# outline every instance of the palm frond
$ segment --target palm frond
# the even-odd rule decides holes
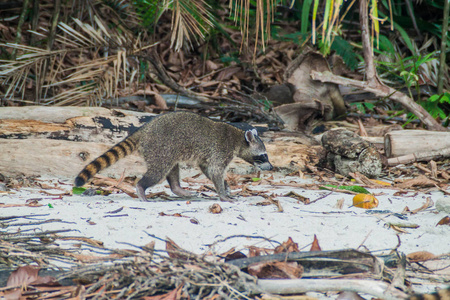
[[[15,99],[19,95],[26,100],[26,88],[32,83],[35,90],[33,97],[43,104],[64,105],[71,105],[98,102],[104,99],[117,97],[120,89],[123,89],[130,85],[130,78],[139,78],[136,74],[136,70],[130,67],[128,56],[151,46],[139,47],[142,43],[137,39],[130,39],[126,31],[113,30],[108,28],[99,18],[94,17],[94,24],[88,24],[74,18],[72,25],[61,23],[57,24],[60,32],[55,39],[55,50],[47,50],[36,47],[6,43],[0,45],[14,49],[19,55],[15,61],[2,61],[0,65],[0,84],[5,84],[8,88],[3,96],[8,99]],[[45,78],[40,77],[42,69],[46,69]],[[44,36],[47,32],[41,29],[39,35]],[[27,96],[30,97],[29,87]]]

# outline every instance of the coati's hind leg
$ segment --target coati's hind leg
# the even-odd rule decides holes
[[[225,168],[217,166],[215,167],[209,166],[205,164],[201,164],[199,165],[202,171],[206,176],[206,177],[212,181],[215,187],[221,201],[232,202],[234,202],[234,200],[232,196],[231,197],[230,189],[227,183],[224,179],[224,172]]]
[[[166,178],[168,182],[173,193],[180,197],[190,197],[194,195],[188,191],[184,190],[180,185],[179,172],[179,166],[180,165],[176,164],[169,173]]]
[[[136,188],[137,194],[141,200],[142,201],[147,201],[145,194],[146,189],[151,187],[157,184],[163,179],[165,174],[163,172],[153,173],[150,171],[154,171],[157,169],[153,168],[149,168],[149,169],[145,175],[141,178],[137,184]]]

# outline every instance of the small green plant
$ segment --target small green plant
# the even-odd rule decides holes
[[[376,106],[372,103],[370,102],[353,102],[355,103],[350,103],[350,105],[355,106],[360,113],[365,114],[368,112],[366,111],[373,111],[373,108]]]
[[[438,117],[442,120],[444,120],[449,117],[439,105],[439,104],[443,104],[445,103],[450,104],[450,93],[447,92],[439,95],[437,94],[431,96],[427,101],[419,101],[419,105],[420,104],[430,113],[433,118],[438,118]]]
[[[450,104],[450,93],[446,92],[442,94],[437,94],[433,95],[424,101],[420,100],[418,102],[422,107],[428,111],[433,118],[439,118],[444,122],[444,126],[448,126],[450,120],[450,116],[446,114],[446,113],[438,104]],[[405,126],[413,120],[418,119],[413,113],[407,113],[408,121],[402,126]]]

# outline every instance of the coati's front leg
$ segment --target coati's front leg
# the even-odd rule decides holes
[[[168,182],[173,193],[180,197],[191,197],[194,195],[190,192],[185,190],[180,186],[179,171],[179,164],[176,164],[169,173],[166,178]]]
[[[206,177],[212,181],[218,194],[221,201],[234,202],[234,200],[230,193],[230,189],[227,183],[224,179],[225,171],[225,167],[219,166],[214,166],[203,164],[199,164],[202,171],[206,176]]]

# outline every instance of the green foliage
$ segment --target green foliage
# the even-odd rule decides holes
[[[369,102],[354,102],[349,104],[352,106],[356,106],[357,110],[363,114],[366,114],[368,110],[369,111],[373,111],[373,109],[375,106],[373,103]]]
[[[450,104],[450,93],[447,92],[439,95],[437,94],[431,96],[427,101],[419,101],[419,104],[427,110],[433,118],[438,118],[438,117],[442,120],[444,120],[449,117],[439,105],[440,104]]]
[[[142,26],[152,31],[154,27],[164,11],[162,6],[163,2],[158,0],[134,0],[133,4],[142,22]]]
[[[335,51],[339,56],[341,56],[345,63],[352,71],[356,69],[358,65],[358,56],[354,50],[353,46],[347,41],[341,37],[340,36],[336,36],[333,43],[331,45],[331,50]]]
[[[84,193],[86,189],[87,188],[79,187],[73,187],[72,189],[72,193],[75,195],[80,195]]]
[[[331,190],[333,189],[346,190],[363,194],[371,194],[368,190],[363,187],[354,185],[355,186],[339,186],[328,184],[327,185],[321,186],[320,189]]]

